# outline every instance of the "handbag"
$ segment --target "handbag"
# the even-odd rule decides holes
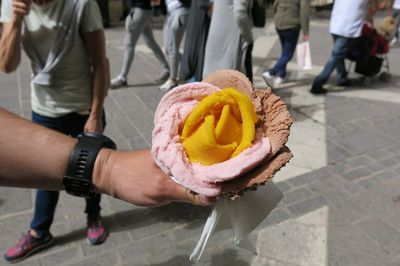
[[[265,26],[266,22],[266,6],[264,2],[264,0],[254,0],[253,3],[253,5],[251,9],[251,12],[253,24],[254,27],[262,28]]]
[[[312,63],[311,56],[310,45],[308,41],[307,41],[305,42],[304,42],[297,44],[296,48],[297,58],[297,63],[300,70],[311,70],[312,68]]]

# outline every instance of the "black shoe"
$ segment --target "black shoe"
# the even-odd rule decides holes
[[[314,94],[326,94],[328,91],[326,89],[321,86],[312,85],[311,89],[310,90],[311,93]]]
[[[346,80],[342,80],[337,82],[337,86],[346,87],[352,86],[352,81],[349,79],[344,79]]]

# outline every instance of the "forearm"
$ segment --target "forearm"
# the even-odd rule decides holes
[[[21,54],[21,36],[22,18],[14,17],[11,22],[4,25],[3,30],[0,41],[0,70],[6,73],[12,72],[16,70],[20,62]]]
[[[62,178],[65,173],[71,152],[76,140],[55,131],[36,125],[29,121],[25,120],[5,111],[0,108],[0,123],[1,127],[0,134],[0,185],[31,188],[39,188],[53,190],[57,190],[62,189]]]
[[[104,32],[101,30],[91,32],[84,35],[89,57],[92,65],[93,72],[93,96],[91,110],[91,114],[92,118],[100,119],[103,111],[103,106],[105,97],[106,97],[109,86],[110,79],[109,74],[109,67],[108,60],[106,57]]]
[[[93,96],[91,108],[91,115],[95,117],[93,118],[100,119],[101,119],[102,113],[103,112],[104,100],[107,94],[108,88],[109,79],[108,76],[108,68],[106,63],[103,64],[98,66],[97,65],[94,71],[93,88]]]

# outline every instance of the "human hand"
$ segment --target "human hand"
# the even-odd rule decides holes
[[[97,157],[93,173],[93,184],[100,192],[108,194],[112,196],[139,206],[159,206],[174,202],[186,202],[197,205],[209,205],[215,202],[215,198],[212,198],[192,193],[187,189],[176,183],[155,164],[149,150],[124,152],[102,149]]]
[[[84,126],[84,132],[95,132],[100,134],[103,133],[104,130],[102,118],[102,115],[98,116],[96,116],[92,113],[91,113],[88,118]]]
[[[303,36],[303,40],[304,42],[309,41],[310,37],[309,34],[304,34]]]
[[[13,13],[16,18],[21,19],[25,16],[28,15],[31,8],[32,2],[32,0],[13,0],[12,4],[13,8]]]

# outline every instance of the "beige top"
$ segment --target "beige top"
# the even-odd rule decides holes
[[[309,35],[309,28],[310,6],[310,0],[275,0],[274,4],[274,8],[275,14],[274,19],[276,28],[281,30],[288,29],[292,29],[294,28],[301,29],[305,35]]]

